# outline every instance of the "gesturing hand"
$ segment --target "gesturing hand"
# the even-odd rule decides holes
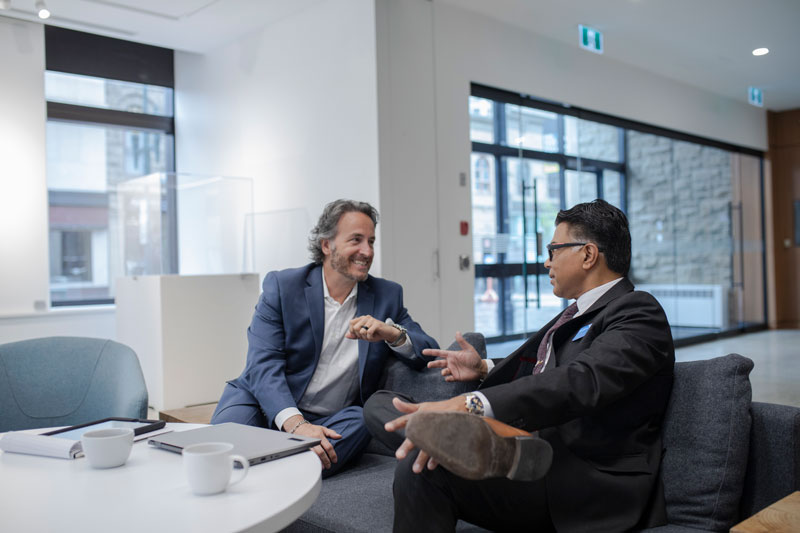
[[[329,469],[332,463],[336,463],[338,459],[333,446],[328,439],[340,439],[342,436],[335,431],[324,426],[305,423],[295,429],[294,434],[307,437],[318,438],[321,440],[320,444],[311,449],[317,454],[322,464],[323,468]]]
[[[486,362],[482,359],[473,346],[468,343],[459,332],[456,332],[456,340],[462,349],[458,351],[434,349],[426,349],[422,350],[423,355],[434,356],[439,358],[427,364],[428,368],[441,368],[441,374],[447,382],[458,381],[472,381],[484,378],[488,372]]]
[[[384,428],[388,431],[396,431],[405,427],[413,414],[422,411],[459,411],[466,412],[466,409],[463,397],[457,396],[448,400],[436,402],[425,402],[418,404],[405,402],[395,397],[392,401],[394,406],[400,411],[406,414],[386,423]],[[437,461],[433,458],[425,451],[421,449],[412,466],[412,471],[416,473],[420,473],[426,465],[429,470],[433,470],[438,465]],[[404,459],[415,447],[413,442],[406,438],[395,453],[397,459]]]

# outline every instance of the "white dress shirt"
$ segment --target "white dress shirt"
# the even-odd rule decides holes
[[[358,287],[357,283],[341,304],[330,296],[323,269],[324,332],[320,356],[316,368],[309,384],[297,407],[291,407],[281,410],[275,417],[275,425],[281,430],[286,420],[293,416],[307,413],[313,417],[331,415],[347,406],[352,405],[358,400],[359,390],[358,359],[358,340],[346,338],[350,322],[356,316]],[[413,354],[413,345],[408,335],[405,343],[392,349],[406,355]]]
[[[610,289],[622,279],[621,277],[594,288],[580,295],[576,301],[578,310],[573,318],[580,316],[585,312]],[[490,417],[494,417],[494,413],[488,400],[480,391],[473,392],[480,398],[483,403],[485,416]],[[548,344],[545,362],[541,372],[544,372],[552,352],[552,337]],[[489,371],[494,367],[493,361],[487,359],[487,365]]]

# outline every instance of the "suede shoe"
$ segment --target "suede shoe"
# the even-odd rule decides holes
[[[552,461],[552,449],[548,442],[523,431],[493,419],[467,413],[449,412],[417,412],[411,416],[406,427],[406,436],[419,448],[425,451],[446,469],[463,478],[473,480],[505,477],[516,481],[533,481],[544,476],[549,469]]]

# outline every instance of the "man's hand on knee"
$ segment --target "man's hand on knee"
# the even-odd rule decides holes
[[[329,469],[333,463],[337,463],[338,459],[332,443],[327,439],[340,439],[342,436],[335,431],[324,426],[311,424],[298,415],[287,420],[284,424],[284,431],[306,437],[317,438],[321,440],[320,445],[311,448],[318,456],[324,469]]]
[[[398,398],[393,398],[393,405],[400,411],[406,414],[385,424],[386,431],[396,431],[406,427],[410,418],[417,412],[434,411],[443,411],[466,412],[465,404],[462,396],[458,396],[447,400],[436,402],[425,402],[417,404],[402,401]],[[426,464],[429,470],[433,470],[438,464],[436,460],[431,457],[423,450],[420,451],[412,466],[412,470],[416,473],[421,473]],[[397,449],[395,454],[398,459],[404,459],[415,447],[414,443],[409,439],[405,439],[401,446]]]

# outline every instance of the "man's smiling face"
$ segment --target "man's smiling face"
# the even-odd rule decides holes
[[[351,281],[360,282],[366,280],[374,257],[375,226],[370,217],[360,212],[353,211],[344,214],[338,222],[336,236],[327,242],[328,246],[323,246],[323,252],[326,256],[325,262],[330,262],[331,269]]]

